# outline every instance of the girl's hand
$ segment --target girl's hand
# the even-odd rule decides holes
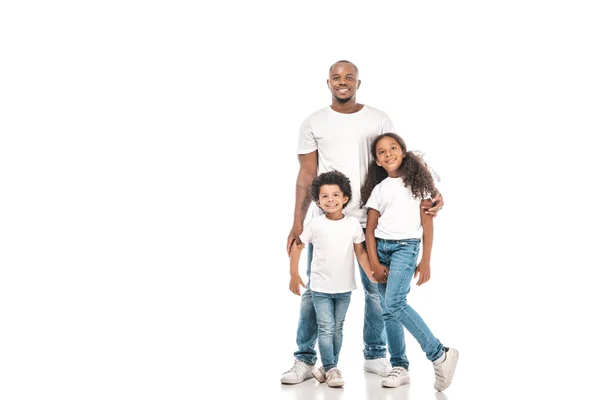
[[[371,266],[373,271],[372,278],[378,283],[384,283],[387,281],[387,277],[389,272],[389,268],[380,263],[373,263]]]
[[[420,262],[417,267],[414,274],[415,279],[418,273],[419,275],[419,279],[417,282],[417,286],[421,286],[420,285],[427,282],[430,278],[430,263],[428,262]]]
[[[299,296],[301,295],[299,287],[300,287],[300,285],[305,288],[307,288],[306,287],[300,276],[296,274],[297,275],[292,275],[290,278],[289,288],[291,292]]]

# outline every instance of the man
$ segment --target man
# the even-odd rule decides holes
[[[289,256],[292,245],[300,245],[299,235],[303,232],[303,224],[311,202],[310,185],[316,175],[333,170],[338,170],[350,178],[352,189],[352,200],[345,210],[345,214],[355,216],[361,223],[364,230],[366,223],[366,209],[359,209],[360,187],[370,160],[369,147],[372,139],[381,133],[396,132],[390,119],[384,112],[369,106],[357,103],[356,92],[361,84],[357,67],[349,61],[341,60],[331,66],[327,83],[332,95],[331,105],[315,112],[306,118],[300,128],[298,147],[298,157],[300,165],[296,183],[296,196],[293,225],[287,240],[287,250]],[[386,357],[386,345],[382,315],[377,286],[369,280],[363,270],[359,268],[365,296],[365,305],[363,330],[364,352],[364,371],[386,377],[392,368]],[[298,350],[294,354],[296,359],[293,367],[282,375],[281,382],[287,384],[296,384],[312,377],[312,371],[317,360],[316,352],[314,348],[318,330],[315,312],[313,306],[309,280],[301,299],[300,316],[297,333]],[[443,197],[438,193],[434,199],[434,206],[425,212],[435,216],[443,205]],[[312,247],[308,245],[308,276],[312,259]],[[322,212],[315,206],[313,216]]]

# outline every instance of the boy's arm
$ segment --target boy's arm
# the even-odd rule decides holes
[[[371,282],[376,283],[378,282],[373,278],[373,272],[371,268],[368,255],[365,247],[364,243],[354,243],[354,250],[360,265],[363,270]]]
[[[304,288],[306,287],[300,276],[298,272],[298,266],[301,252],[305,245],[299,246],[292,246],[290,256],[290,277],[289,288],[291,292],[297,295],[301,295],[299,287],[301,284]]]
[[[374,235],[374,231],[377,225],[380,214],[379,211],[369,208],[367,215],[367,220],[365,236],[366,240],[367,253],[370,261],[371,268],[374,273],[372,276],[377,282],[382,283],[387,282],[387,270],[379,261],[376,240]]]
[[[433,216],[427,213],[426,209],[434,203],[430,199],[426,199],[421,202],[421,223],[423,230],[423,250],[421,259],[415,271],[415,278],[419,273],[419,279],[417,283],[419,286],[429,280],[431,275],[430,266],[433,238]]]

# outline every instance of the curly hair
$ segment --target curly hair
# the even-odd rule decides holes
[[[376,152],[377,143],[384,137],[388,137],[395,140],[400,145],[402,152],[406,155],[399,168],[399,172],[405,187],[410,187],[413,198],[423,199],[435,195],[437,189],[435,188],[434,179],[429,167],[421,155],[412,151],[408,151],[404,140],[395,133],[385,133],[376,137],[371,144],[370,151],[372,157],[372,161],[369,165],[364,182],[361,188],[361,195],[360,208],[364,207],[376,185],[389,176],[384,168],[376,164],[377,157]]]
[[[311,186],[311,191],[312,199],[315,203],[319,204],[319,200],[320,188],[324,185],[338,185],[343,195],[348,197],[348,201],[344,204],[342,208],[344,208],[349,204],[352,197],[351,185],[349,178],[342,173],[336,170],[332,170],[321,174],[312,181]]]

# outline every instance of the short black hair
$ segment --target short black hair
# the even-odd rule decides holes
[[[355,64],[350,61],[346,60],[339,60],[330,66],[329,73],[330,75],[333,68],[336,64],[344,63],[352,65],[356,70],[358,76],[358,68]]]
[[[321,174],[312,181],[311,186],[311,193],[313,201],[318,204],[319,200],[320,188],[324,185],[338,185],[343,195],[348,197],[348,201],[344,204],[342,208],[344,208],[349,204],[352,197],[352,193],[351,186],[349,178],[342,173],[336,170],[332,170]]]

